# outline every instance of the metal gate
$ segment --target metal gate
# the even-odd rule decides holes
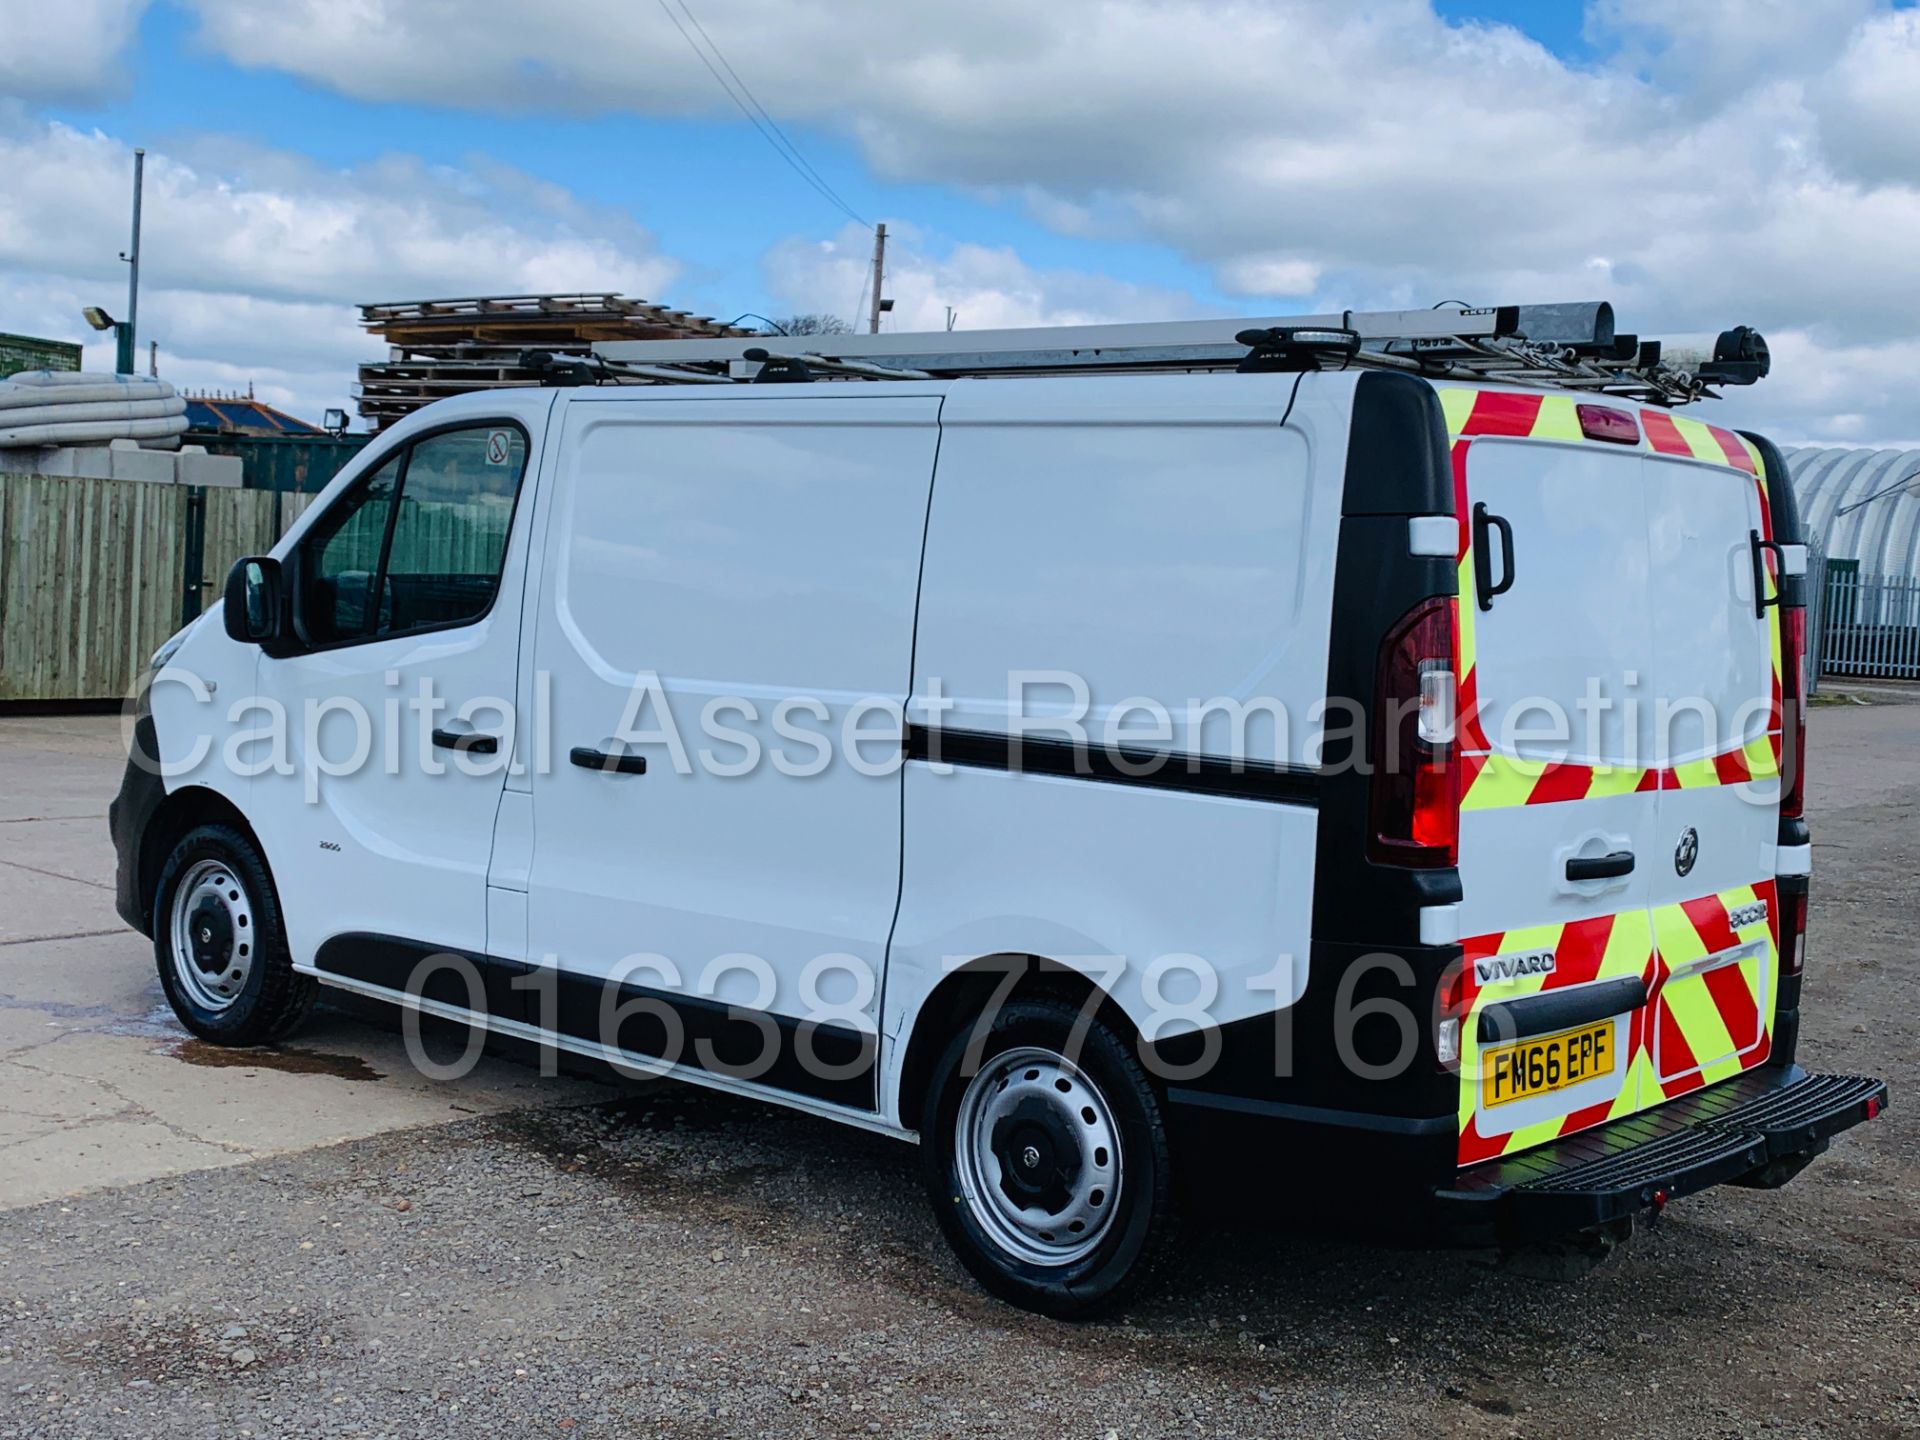
[[[1810,688],[1816,692],[1820,676],[1881,679],[1920,680],[1920,577],[1862,575],[1855,562],[1829,558],[1817,542],[1809,546],[1808,634],[1819,663],[1811,667]]]

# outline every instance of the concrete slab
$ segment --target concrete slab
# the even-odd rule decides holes
[[[170,452],[140,449],[137,445],[127,449],[113,448],[111,458],[112,479],[171,484],[175,478],[175,458]]]
[[[177,1133],[145,1116],[97,1122],[71,1121],[49,1132],[18,1140],[4,1149],[7,1165],[0,1172],[0,1210],[27,1205],[103,1187],[129,1184],[218,1165],[243,1163],[249,1156]]]
[[[487,1056],[456,1082],[431,1081],[414,1066],[404,1036],[323,1007],[292,1042],[270,1050],[234,1051],[206,1045],[181,1028],[163,999],[149,941],[123,926],[113,908],[113,858],[104,816],[125,759],[120,717],[0,717],[0,1209],[402,1129],[534,1106],[592,1102],[613,1092],[583,1080],[543,1078],[536,1069]],[[447,1037],[433,1036],[428,1051],[438,1064],[453,1058]]]
[[[103,844],[107,823],[104,816],[87,815],[74,817],[48,817],[36,823],[0,824],[0,862],[51,874],[111,890],[114,882],[114,855],[110,844]]]
[[[244,465],[239,456],[213,455],[202,450],[197,453],[185,450],[176,457],[175,478],[179,484],[235,488],[242,486]]]
[[[0,860],[0,991],[6,990],[7,947],[28,939],[100,933],[117,929],[127,933],[116,911],[112,889],[25,863]]]

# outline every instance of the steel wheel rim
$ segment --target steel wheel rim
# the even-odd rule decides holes
[[[196,1006],[211,1012],[225,1011],[238,1001],[251,975],[259,947],[250,895],[232,867],[218,860],[200,860],[189,868],[174,889],[168,928],[172,970],[180,987]]]
[[[963,1093],[956,1120],[956,1150],[961,1191],[972,1215],[996,1245],[1022,1262],[1046,1267],[1070,1264],[1092,1253],[1113,1226],[1124,1171],[1119,1128],[1105,1095],[1084,1073],[1059,1053],[1040,1047],[1018,1047],[988,1059]]]

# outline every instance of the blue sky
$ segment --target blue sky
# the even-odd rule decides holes
[[[1796,438],[1882,442],[1920,437],[1920,275],[1888,237],[1920,230],[1920,22],[1909,0],[1154,0],[971,0],[966,6],[862,0],[684,0],[775,118],[854,211],[895,231],[888,285],[901,326],[1032,323],[1475,301],[1610,297],[1628,328],[1699,344],[1732,322],[1758,323],[1774,339],[1781,372],[1765,391],[1729,400],[1724,416]],[[796,176],[734,109],[652,0],[367,0],[352,7],[321,0],[0,0],[0,329],[71,328],[78,305],[115,296],[130,147],[150,151],[144,329],[186,384],[259,387],[302,411],[340,402],[366,345],[351,307],[358,301],[542,288],[617,289],[716,316],[856,309],[867,239]]]
[[[47,107],[46,113],[74,125],[142,138],[151,147],[203,132],[229,133],[346,168],[400,149],[436,164],[458,166],[479,154],[564,185],[581,198],[627,211],[692,268],[671,295],[652,297],[727,320],[744,311],[781,311],[784,304],[764,291],[758,262],[770,243],[789,231],[831,231],[843,217],[795,174],[707,77],[690,49],[665,58],[712,88],[713,120],[674,120],[610,113],[576,117],[537,112],[489,113],[482,95],[470,109],[353,99],[284,73],[241,67],[197,40],[193,13],[163,0],[146,11],[126,63],[132,86],[104,103]],[[885,183],[870,175],[856,147],[839,134],[788,121],[782,126],[813,166],[866,219],[905,218],[937,236],[1015,247],[1034,265],[1091,268],[1142,283],[1186,290],[1211,305],[1232,308],[1205,271],[1163,246],[1062,236],[1035,222],[1016,204],[994,203],[942,185]],[[1543,8],[1521,4],[1483,6],[1484,15]],[[846,295],[838,308],[851,312],[858,293]],[[1442,9],[1470,18],[1472,10],[1448,5]]]
[[[191,10],[161,0],[141,16],[136,45],[124,59],[132,85],[104,103],[49,106],[45,113],[74,125],[142,138],[149,146],[206,131],[242,135],[334,166],[353,166],[397,149],[452,167],[480,154],[561,184],[584,199],[625,209],[693,268],[671,296],[654,297],[725,319],[744,311],[782,310],[782,302],[762,290],[759,260],[770,242],[790,229],[831,229],[841,218],[775,152],[713,85],[714,120],[694,122],[615,114],[490,113],[482,93],[469,108],[357,100],[281,72],[238,66],[195,37],[199,25]],[[856,146],[837,133],[789,121],[782,128],[857,213],[867,218],[905,217],[938,237],[1014,247],[1034,266],[1089,268],[1144,284],[1186,291],[1207,305],[1231,310],[1235,302],[1215,288],[1208,270],[1164,246],[1061,235],[1032,219],[1017,204],[997,203],[942,185],[885,183],[869,173]],[[1560,0],[1446,0],[1433,8],[1449,22],[1509,25],[1576,64],[1591,60],[1580,6]],[[688,51],[670,58],[698,78],[700,62]]]

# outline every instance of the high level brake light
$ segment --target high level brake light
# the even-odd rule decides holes
[[[1639,424],[1630,412],[1609,406],[1581,403],[1576,406],[1576,412],[1583,434],[1587,439],[1636,446],[1640,443],[1641,435]]]
[[[1374,861],[1418,868],[1441,868],[1458,863],[1459,768],[1456,722],[1455,600],[1437,596],[1418,605],[1397,624],[1382,646],[1372,720],[1372,774],[1368,854]]]

